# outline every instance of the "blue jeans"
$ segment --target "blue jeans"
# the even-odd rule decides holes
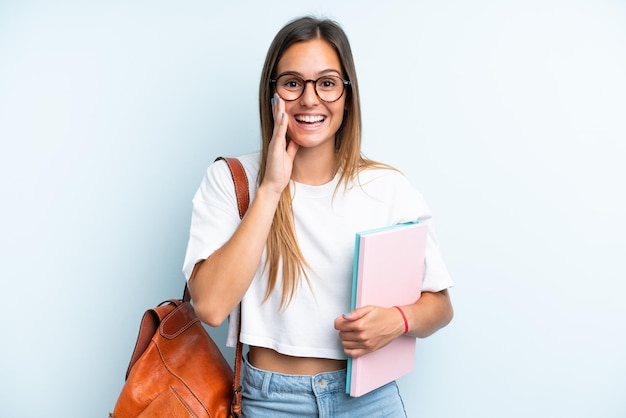
[[[326,418],[406,418],[406,413],[397,385],[393,382],[360,397],[351,397],[345,393],[346,370],[319,374],[311,376],[288,375],[261,370],[250,365],[244,355],[242,375],[242,418],[303,418],[307,417]]]

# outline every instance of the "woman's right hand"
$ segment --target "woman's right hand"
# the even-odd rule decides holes
[[[286,136],[288,124],[288,116],[285,111],[285,102],[275,93],[272,102],[272,108],[274,120],[274,128],[272,138],[269,144],[266,170],[263,183],[275,192],[280,194],[289,183],[292,171],[294,158],[300,146],[292,141],[288,141]]]
[[[245,216],[229,240],[206,259],[197,263],[189,280],[189,285],[197,317],[211,326],[219,326],[240,301],[247,290],[259,266],[280,196],[291,179],[294,158],[298,150],[298,145],[287,140],[288,117],[285,111],[285,103],[275,95],[272,105],[274,128],[268,151],[266,171],[262,183],[256,193]]]

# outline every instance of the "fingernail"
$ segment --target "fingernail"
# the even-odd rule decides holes
[[[281,116],[281,118],[285,119],[284,118],[285,114],[284,115],[284,111]]]
[[[275,104],[274,103],[274,97],[272,97],[271,100],[271,105]]]
[[[343,316],[345,317],[349,317],[350,316],[350,312],[346,313],[344,313]]]

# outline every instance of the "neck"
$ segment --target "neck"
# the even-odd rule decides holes
[[[337,157],[334,148],[330,150],[308,149],[301,147],[295,157],[292,173],[292,178],[299,183],[315,186],[326,184],[334,178],[337,170]]]

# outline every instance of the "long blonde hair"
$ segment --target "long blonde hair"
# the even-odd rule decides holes
[[[280,59],[287,48],[296,43],[317,39],[323,39],[333,47],[338,55],[344,76],[351,82],[346,89],[345,111],[343,121],[335,136],[335,147],[340,175],[339,185],[346,187],[355,178],[362,169],[373,166],[388,167],[366,158],[361,153],[361,112],[358,85],[354,62],[348,38],[342,28],[333,20],[304,17],[290,22],[277,33],[268,51],[260,80],[259,99],[262,149],[258,182],[263,179],[266,169],[268,150],[272,136],[274,124],[270,101],[274,93],[270,81],[275,75],[276,68]],[[301,251],[296,237],[290,187],[286,187],[282,193],[274,217],[267,241],[265,266],[268,270],[267,299],[275,287],[280,263],[282,263],[283,284],[281,306],[286,307],[293,298],[301,278],[309,280],[306,270],[309,267]]]

